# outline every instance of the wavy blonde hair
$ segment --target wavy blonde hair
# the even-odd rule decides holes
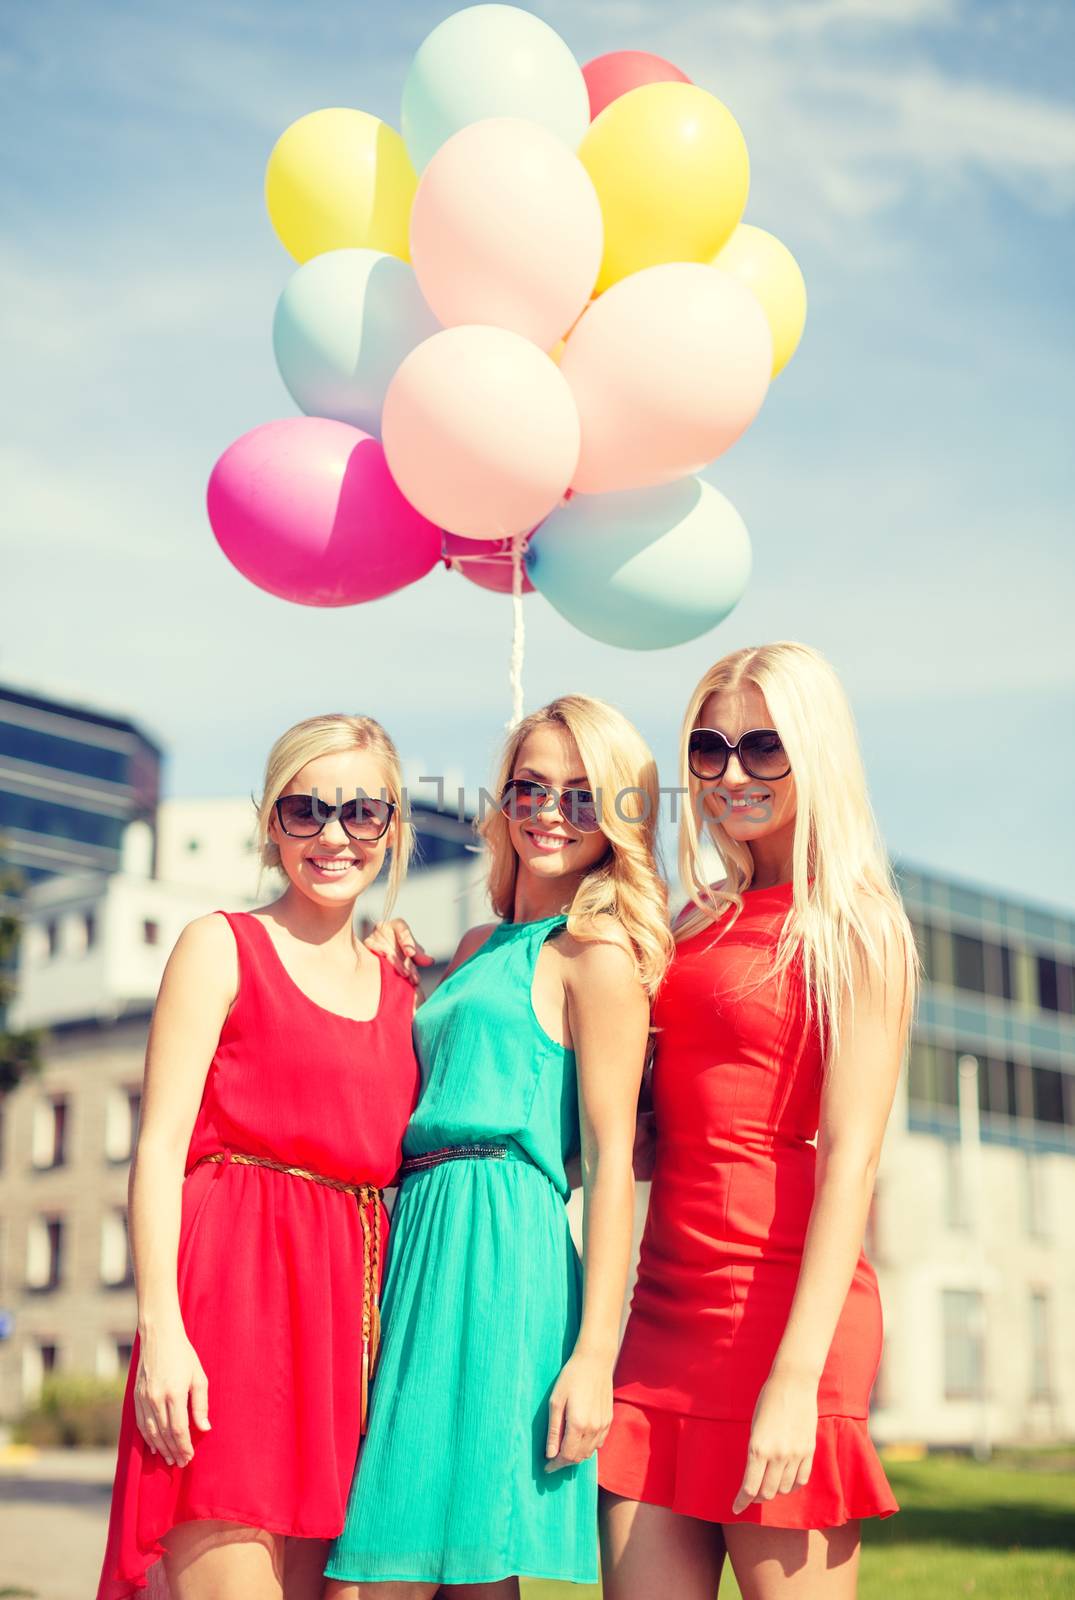
[[[575,740],[590,789],[601,796],[601,828],[610,848],[581,881],[571,905],[567,930],[580,939],[599,939],[591,920],[605,913],[614,916],[630,938],[640,981],[651,996],[659,986],[675,947],[668,925],[667,889],[658,861],[659,788],[656,764],[647,745],[631,722],[613,706],[592,698],[568,694],[529,714],[511,730],[503,750],[491,798],[497,803],[512,775],[521,749],[530,732],[549,724],[563,729]],[[486,846],[489,896],[495,913],[503,919],[512,916],[519,861],[510,837],[508,819],[492,807],[477,828]]]
[[[763,694],[774,727],[787,752],[798,796],[793,845],[793,901],[777,947],[774,971],[780,976],[801,952],[808,1018],[816,1017],[828,1050],[839,1044],[841,1006],[846,997],[853,1001],[856,974],[885,975],[894,949],[903,974],[907,1003],[913,1006],[919,964],[913,938],[871,808],[855,724],[848,699],[833,668],[817,651],[793,641],[741,649],[722,658],[705,673],[690,697],[683,723],[680,747],[681,783],[687,791],[679,832],[679,870],[692,907],[676,927],[677,941],[692,936],[735,907],[719,937],[733,925],[743,907],[742,892],[751,886],[754,859],[748,846],[729,837],[722,824],[704,815],[702,793],[709,786],[689,772],[688,743],[709,697],[751,683]],[[709,884],[703,859],[703,829],[715,846],[727,875],[723,885]]]
[[[356,751],[369,752],[381,765],[383,796],[394,803],[395,843],[392,847],[383,915],[387,919],[396,900],[415,847],[415,831],[404,815],[402,770],[396,746],[380,722],[363,715],[327,714],[309,718],[291,727],[274,742],[267,759],[261,798],[255,802],[257,812],[255,838],[263,870],[281,869],[279,849],[268,833],[275,804],[287,784],[305,764],[323,755]]]

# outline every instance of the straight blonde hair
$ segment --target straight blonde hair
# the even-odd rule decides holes
[[[775,971],[778,976],[801,954],[808,1018],[816,1018],[827,1050],[838,1047],[842,1006],[853,1003],[856,976],[884,978],[894,951],[902,972],[908,1006],[914,1006],[919,959],[871,806],[850,702],[833,668],[817,651],[793,641],[733,651],[708,669],[692,693],[683,722],[680,746],[681,783],[688,793],[679,831],[679,870],[692,907],[676,928],[677,941],[690,937],[735,908],[717,937],[733,925],[743,907],[742,892],[751,886],[754,862],[748,845],[732,840],[721,823],[705,815],[702,802],[708,784],[690,773],[687,746],[709,696],[751,683],[763,693],[773,725],[785,748],[796,787],[797,807],[793,845],[793,898],[776,952]],[[714,843],[727,876],[721,885],[709,884],[703,857],[704,834]]]
[[[390,916],[415,848],[415,832],[404,814],[402,769],[396,746],[381,724],[369,716],[329,713],[301,721],[279,736],[268,754],[260,802],[256,801],[256,842],[263,870],[282,870],[279,849],[268,833],[276,801],[297,772],[311,761],[323,755],[359,751],[373,754],[382,768],[382,796],[394,804],[395,844],[391,849],[383,916]]]
[[[520,750],[531,732],[549,724],[563,729],[575,740],[590,789],[601,800],[601,828],[610,848],[584,877],[572,900],[567,929],[579,939],[600,939],[600,915],[613,915],[630,937],[640,981],[650,996],[657,990],[675,946],[668,925],[668,892],[658,861],[659,786],[656,764],[650,750],[632,723],[620,711],[604,702],[579,695],[565,695],[528,715],[511,730],[504,746],[495,781],[494,799],[498,801],[514,772]],[[495,808],[481,820],[478,830],[486,846],[489,896],[495,913],[503,919],[512,916],[519,861],[510,837],[508,819]]]

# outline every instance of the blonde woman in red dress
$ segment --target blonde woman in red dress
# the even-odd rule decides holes
[[[834,671],[814,650],[786,643],[734,652],[708,671],[690,698],[683,729],[680,869],[690,900],[676,928],[677,951],[656,1000],[653,1099],[656,1139],[652,1194],[632,1309],[616,1372],[614,1420],[601,1457],[604,1600],[713,1600],[727,1556],[745,1600],[852,1600],[856,1587],[861,1519],[898,1509],[866,1430],[869,1396],[880,1358],[882,1329],[877,1280],[861,1250],[882,1140],[902,1058],[917,975],[913,942],[872,817],[851,711]],[[706,832],[723,860],[724,880],[712,885],[702,857]]]
[[[353,929],[354,906],[390,857],[389,900],[401,882],[411,848],[397,751],[380,724],[368,717],[335,715],[311,718],[283,734],[270,752],[258,820],[264,864],[282,870],[282,895],[251,913],[211,913],[184,929],[165,969],[150,1031],[141,1129],[132,1170],[130,1220],[138,1299],[138,1330],[123,1411],[112,1512],[97,1600],[124,1600],[150,1585],[177,1600],[319,1600],[327,1543],[340,1531],[365,1412],[365,1383],[376,1351],[378,1296],[388,1228],[380,1192],[399,1168],[402,1135],[417,1095],[417,1065],[411,1041],[415,991],[388,961],[359,943]]]

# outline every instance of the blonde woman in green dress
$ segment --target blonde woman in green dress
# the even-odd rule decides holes
[[[581,696],[565,696],[525,718],[509,735],[495,791],[501,807],[483,820],[492,907],[500,920],[466,933],[439,988],[415,1013],[415,1037],[423,1089],[408,1131],[382,1302],[383,1335],[367,1433],[351,1492],[346,1526],[329,1555],[326,1595],[334,1600],[428,1600],[441,1586],[500,1600],[518,1595],[518,1575],[590,1583],[597,1580],[596,1455],[612,1417],[612,1381],[632,1233],[635,1116],[649,1030],[649,1002],[671,955],[665,887],[656,862],[658,787],[653,757],[634,727],[614,707]],[[584,1194],[583,1263],[574,1249],[564,1208],[570,1189],[565,1167],[580,1151]]]

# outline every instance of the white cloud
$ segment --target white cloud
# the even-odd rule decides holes
[[[934,69],[919,68],[901,72],[858,72],[851,83],[836,73],[819,79],[819,87],[885,111],[884,123],[868,125],[864,154],[876,160],[905,160],[909,166],[927,173],[947,172],[967,181],[983,171],[1002,181],[1021,197],[1042,208],[1062,210],[1075,205],[1075,108],[995,85],[957,80]]]
[[[927,24],[948,24],[957,18],[959,0],[731,0],[726,0],[721,11],[738,32],[768,41],[795,35],[819,34],[831,29],[908,30]]]

